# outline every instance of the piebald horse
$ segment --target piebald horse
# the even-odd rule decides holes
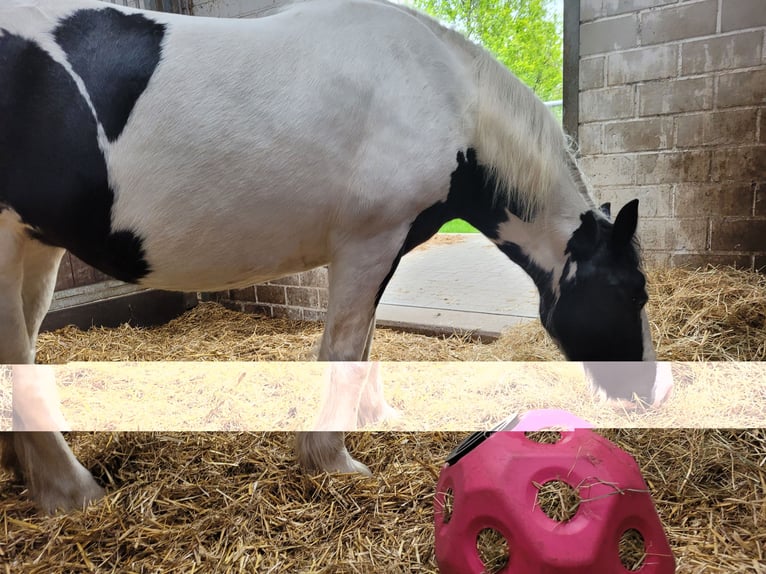
[[[636,239],[638,201],[631,201],[611,220],[593,201],[560,125],[536,96],[486,51],[421,13],[383,0],[319,0],[291,5],[270,16],[251,20],[209,19],[135,10],[89,0],[2,0],[0,12],[0,363],[34,363],[37,332],[50,304],[59,263],[65,250],[113,277],[150,288],[187,291],[213,291],[236,288],[329,264],[329,305],[318,358],[323,361],[366,361],[373,336],[375,308],[402,256],[434,235],[443,223],[456,217],[469,221],[533,279],[540,293],[540,320],[568,359],[580,361],[653,361],[655,357],[644,307],[647,297]],[[80,506],[101,495],[101,488],[76,460],[59,433],[21,433],[4,437],[6,460],[22,468],[33,497],[46,511]],[[297,455],[305,468],[364,472],[368,469],[350,456],[338,429],[298,435]],[[652,404],[661,398],[651,365],[631,391]]]

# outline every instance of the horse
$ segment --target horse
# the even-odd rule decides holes
[[[318,357],[322,361],[367,361],[373,336],[376,306],[402,257],[435,234],[444,222],[459,217],[471,223],[532,278],[540,293],[540,321],[568,360],[647,362],[631,392],[654,404],[666,394],[655,382],[655,354],[644,307],[647,297],[637,238],[638,200],[629,201],[612,220],[607,206],[597,207],[561,126],[535,94],[486,51],[416,10],[382,0],[320,0],[289,5],[271,15],[251,20],[212,19],[142,11],[89,0],[5,0],[0,7],[0,303],[0,363],[33,364],[38,330],[51,301],[58,267],[65,250],[114,278],[149,288],[184,291],[214,291],[238,288],[328,264],[329,301]],[[56,433],[20,433],[1,439],[46,510],[82,506],[103,492]],[[339,428],[297,435],[296,452],[304,468],[340,472],[370,472],[349,454]]]

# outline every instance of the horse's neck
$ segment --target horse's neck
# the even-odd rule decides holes
[[[545,289],[551,289],[555,291],[563,273],[567,259],[565,253],[568,241],[580,224],[580,215],[593,207],[591,200],[587,198],[568,174],[563,175],[550,200],[532,219],[525,221],[510,213],[508,220],[499,226],[497,244],[512,260],[523,268],[536,283],[542,294]]]

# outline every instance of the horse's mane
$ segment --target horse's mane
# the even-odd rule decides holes
[[[503,198],[509,202],[513,200],[526,207],[518,215],[527,219],[539,209],[546,207],[560,178],[563,161],[568,152],[562,129],[552,114],[530,89],[514,76],[487,52],[482,50],[475,61],[478,91],[476,138],[479,160],[493,170],[498,184],[498,199]]]
[[[566,144],[565,159],[566,166],[569,170],[570,174],[579,194],[584,198],[590,209],[597,210],[597,206],[591,193],[591,188],[583,172],[580,168],[577,158],[579,155],[579,148],[575,139],[567,135],[565,137]]]
[[[564,166],[568,166],[570,157],[574,161],[573,150],[565,139],[563,130],[553,115],[536,95],[485,49],[471,42],[461,34],[448,28],[429,16],[406,6],[394,6],[412,15],[425,24],[435,35],[454,48],[461,50],[472,66],[477,88],[477,98],[474,104],[476,122],[472,145],[476,147],[478,160],[488,169],[488,175],[497,182],[495,197],[500,204],[525,206],[519,215],[526,219],[549,203]],[[584,194],[589,204],[593,203],[587,191],[587,187],[575,162],[570,169],[574,168],[573,176],[580,192]]]

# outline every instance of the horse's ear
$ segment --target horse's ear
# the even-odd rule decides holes
[[[612,246],[616,248],[621,248],[627,246],[631,241],[636,231],[638,220],[638,209],[639,199],[634,199],[626,204],[619,212],[614,222],[612,233]]]
[[[611,218],[611,203],[609,202],[605,202],[607,203],[602,204],[599,209],[607,218]]]
[[[593,211],[588,211],[580,215],[581,221],[580,232],[581,240],[589,244],[595,244],[598,237],[598,225]]]
[[[572,254],[573,260],[585,260],[591,257],[594,253],[599,235],[599,225],[593,211],[588,211],[580,214],[581,223],[580,227],[574,232],[567,246],[567,252]]]

